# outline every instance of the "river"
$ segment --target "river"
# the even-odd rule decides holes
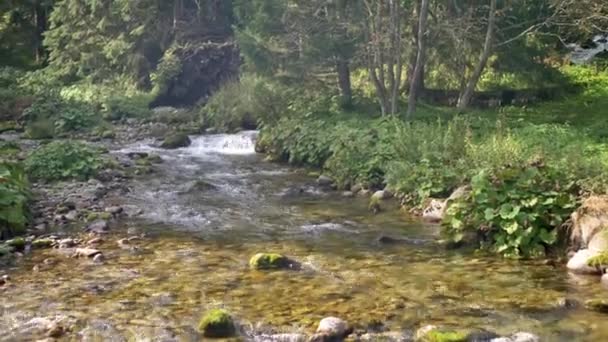
[[[0,301],[0,341],[40,339],[28,325],[40,317],[66,317],[73,322],[73,329],[65,340],[195,340],[197,320],[206,309],[223,306],[235,316],[250,336],[266,330],[313,332],[318,321],[325,316],[337,316],[349,321],[359,329],[402,331],[406,335],[425,324],[458,329],[484,329],[506,335],[519,331],[527,331],[539,335],[543,341],[608,341],[608,329],[604,316],[564,304],[603,295],[598,279],[569,275],[563,265],[554,266],[541,261],[512,261],[460,251],[448,251],[437,243],[438,227],[418,222],[397,210],[389,210],[373,216],[367,209],[367,198],[343,198],[339,193],[321,191],[306,171],[268,162],[254,152],[255,132],[194,137],[191,146],[176,150],[157,149],[145,141],[113,152],[117,154],[137,151],[158,153],[163,160],[155,174],[142,176],[133,182],[131,192],[123,199],[125,203],[144,208],[141,217],[121,220],[103,246],[106,262],[101,266],[87,260],[64,258],[58,263],[35,272],[31,269],[49,257],[58,258],[55,250],[37,251],[28,255],[9,271],[14,286],[2,290]],[[303,263],[303,270],[264,272],[249,270],[248,259],[257,252],[283,253]],[[133,233],[146,235],[131,248],[121,248],[113,241]],[[400,238],[399,243],[385,244],[378,242],[379,235]]]

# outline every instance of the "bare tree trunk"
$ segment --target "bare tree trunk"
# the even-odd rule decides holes
[[[429,0],[421,0],[420,13],[418,28],[418,48],[413,80],[410,85],[410,89],[408,101],[407,119],[410,119],[416,108],[416,103],[418,96],[418,92],[423,74],[422,73],[425,61],[426,40],[427,22],[428,16]]]
[[[352,101],[352,92],[351,85],[349,64],[347,59],[339,57],[336,64],[336,68],[338,76],[338,82],[341,94],[342,100],[342,105],[347,106],[351,105]]]
[[[391,55],[392,61],[390,65],[391,69],[394,67],[395,71],[391,73],[392,80],[391,81],[391,114],[395,115],[398,111],[399,90],[401,86],[402,72],[403,66],[401,40],[401,22],[400,17],[401,17],[399,1],[395,0],[392,0],[390,5],[391,7],[391,46],[392,44]]]
[[[490,0],[490,10],[488,20],[488,25],[482,55],[481,53],[480,59],[467,83],[466,87],[459,98],[457,108],[460,110],[464,110],[469,106],[478,82],[487,64],[487,62],[492,52],[496,17],[496,0]]]
[[[42,63],[46,56],[45,50],[43,44],[43,35],[47,28],[47,8],[41,4],[40,0],[35,2],[34,12],[35,20],[36,35],[35,42],[35,58],[37,63]]]

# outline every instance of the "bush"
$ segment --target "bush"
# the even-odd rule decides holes
[[[24,232],[26,224],[28,220],[28,211],[27,204],[29,197],[29,185],[23,169],[21,165],[14,163],[0,161],[0,239],[5,239]]]
[[[226,83],[220,90],[213,94],[205,106],[201,108],[201,113],[207,123],[214,127],[224,130],[230,131],[242,128],[255,128],[261,121],[266,122],[274,122],[283,114],[288,114],[286,99],[287,97],[284,93],[284,89],[268,80],[263,78],[249,75],[245,75],[241,80]]]
[[[107,120],[119,120],[125,118],[145,118],[151,116],[152,111],[148,108],[151,101],[150,96],[144,95],[135,96],[131,97],[119,96],[114,95],[103,101],[102,106],[103,117]]]
[[[104,162],[97,151],[84,143],[67,140],[68,141],[54,141],[46,145],[41,146],[32,152],[25,161],[26,171],[33,180],[51,181],[67,179],[74,179],[85,180],[96,175],[99,170],[104,166]]]
[[[29,135],[33,138],[45,138],[52,136],[56,133],[65,133],[85,130],[94,126],[97,122],[97,114],[93,107],[84,103],[69,100],[65,100],[55,93],[50,93],[42,94],[33,102],[31,106],[24,111],[24,116],[28,122],[28,128],[33,134]],[[51,131],[49,122],[54,126]]]
[[[514,166],[492,172],[480,171],[471,181],[471,192],[466,196],[449,207],[444,222],[444,232],[451,241],[458,243],[462,241],[467,230],[472,230],[482,234],[482,247],[486,247],[497,253],[510,257],[533,257],[544,256],[546,251],[558,241],[559,228],[569,216],[576,206],[576,190],[575,183],[557,170],[548,167],[530,166]]]

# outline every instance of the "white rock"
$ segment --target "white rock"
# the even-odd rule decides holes
[[[333,179],[327,176],[323,175],[320,175],[317,180],[317,184],[320,186],[332,186],[333,182]]]
[[[424,210],[422,215],[423,219],[433,222],[438,222],[442,220],[444,215],[444,210],[446,205],[446,201],[436,199],[432,199]]]
[[[254,337],[254,342],[303,342],[307,341],[307,336],[303,334],[291,333],[286,333],[284,334],[262,335]]]
[[[75,251],[75,256],[78,257],[83,257],[92,258],[96,256],[97,255],[101,254],[101,251],[97,250],[98,249],[86,248],[77,248]]]
[[[392,195],[389,191],[385,190],[379,190],[381,191],[377,191],[371,196],[372,200],[384,200],[388,199],[392,197]]]
[[[594,252],[587,249],[580,250],[568,261],[567,265],[567,269],[575,273],[592,274],[599,274],[600,272],[599,268],[588,266],[588,260],[598,254],[598,252]]]
[[[324,334],[333,337],[345,337],[350,334],[352,330],[347,322],[339,318],[335,317],[326,317],[321,320],[317,329],[316,332],[320,334]]]

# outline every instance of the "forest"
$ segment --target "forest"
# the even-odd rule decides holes
[[[608,147],[608,2],[604,0],[2,0],[0,7],[0,277],[0,311],[7,317],[0,330],[9,340],[195,340],[221,337],[247,341],[608,341],[608,327],[601,326],[608,309]]]

